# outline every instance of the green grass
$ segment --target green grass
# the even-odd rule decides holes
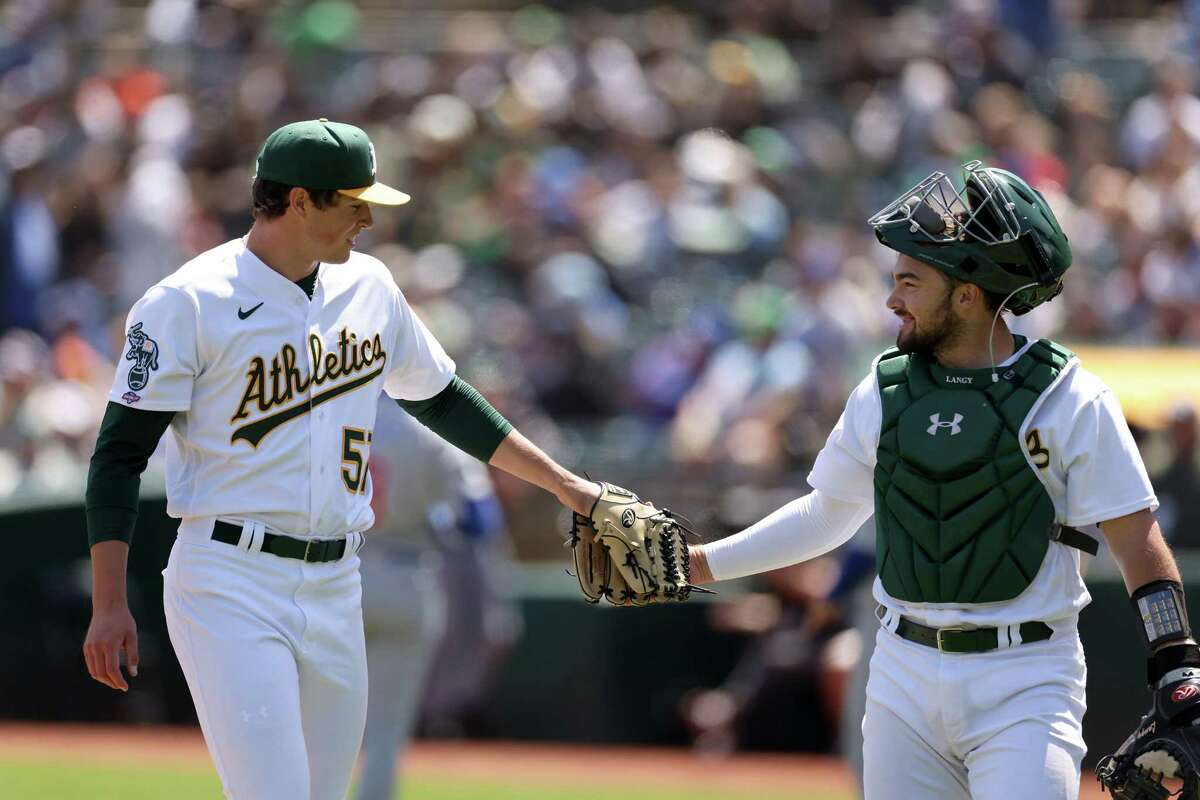
[[[92,765],[6,760],[0,760],[0,796],[7,800],[145,800],[211,800],[223,797],[216,774],[202,768],[149,766],[137,768],[123,765],[111,767]]]
[[[0,796],[5,800],[179,800],[219,800],[222,796],[217,778],[210,769],[187,766],[112,767],[0,759]],[[598,795],[619,797],[623,800],[785,800],[849,800],[845,795],[804,793],[779,794],[758,792],[737,793],[683,789],[672,791],[659,788],[640,790],[616,782],[611,786],[583,788],[553,782],[534,786],[495,781],[424,777],[411,780],[404,795],[405,800],[590,800]]]

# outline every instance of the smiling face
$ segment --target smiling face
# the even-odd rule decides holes
[[[372,226],[373,221],[369,203],[339,194],[334,194],[334,202],[318,209],[304,190],[300,190],[306,196],[302,199],[293,198],[293,205],[302,212],[304,238],[314,261],[329,263],[343,263],[348,260],[356,237],[364,230]]]
[[[945,348],[962,336],[966,322],[958,315],[953,302],[955,289],[940,271],[906,255],[900,255],[893,273],[894,287],[887,300],[887,306],[902,320],[895,345],[904,353],[919,353],[932,356],[937,350]]]

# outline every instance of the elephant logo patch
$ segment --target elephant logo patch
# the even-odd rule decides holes
[[[151,372],[158,369],[158,344],[142,330],[142,323],[139,322],[128,330],[127,334],[129,343],[129,348],[125,354],[125,359],[134,362],[128,373],[127,380],[129,388],[135,392],[142,389],[148,384]]]

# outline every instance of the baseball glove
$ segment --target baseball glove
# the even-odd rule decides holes
[[[692,591],[712,593],[690,583],[687,536],[695,534],[667,509],[660,510],[627,490],[601,482],[602,491],[588,518],[575,513],[568,543],[573,549],[575,573],[585,600],[596,604],[602,597],[615,605],[641,606],[657,602],[686,600]]]
[[[1099,762],[1096,772],[1102,787],[1108,789],[1117,800],[1163,800],[1175,796],[1183,800],[1200,800],[1200,668],[1184,667],[1170,672],[1160,679],[1154,691],[1152,708],[1142,719],[1134,732],[1114,754],[1105,757]],[[1182,788],[1168,788],[1166,780],[1182,784]]]

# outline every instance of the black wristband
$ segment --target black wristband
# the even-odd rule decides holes
[[[1153,652],[1166,643],[1191,640],[1192,634],[1188,618],[1183,587],[1179,582],[1168,580],[1156,580],[1141,586],[1132,593],[1131,600],[1140,622],[1139,630],[1148,649]]]
[[[1140,587],[1131,594],[1131,602],[1139,619],[1139,631],[1150,653],[1147,663],[1147,681],[1153,688],[1165,675],[1178,668],[1200,666],[1200,648],[1193,639],[1188,616],[1183,586],[1179,582],[1168,580],[1155,580]]]
[[[1156,687],[1163,677],[1174,670],[1185,667],[1200,667],[1200,646],[1193,642],[1184,642],[1165,646],[1151,654],[1147,662],[1147,682],[1152,687]]]

